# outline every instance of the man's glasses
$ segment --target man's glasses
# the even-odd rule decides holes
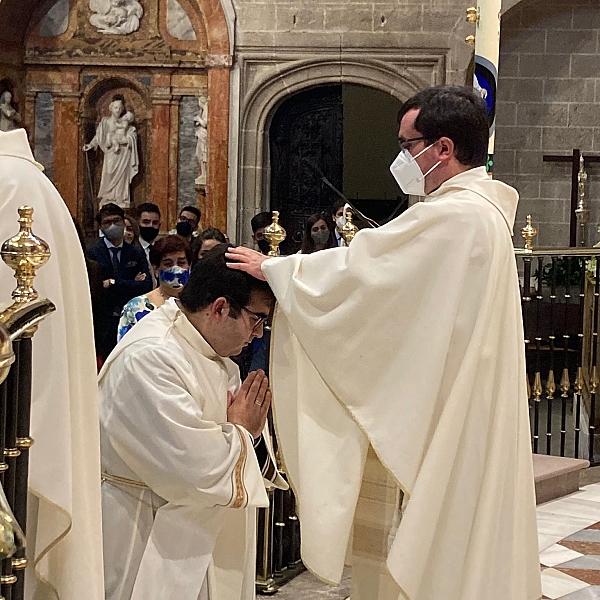
[[[102,219],[101,224],[102,228],[107,228],[111,225],[120,225],[124,224],[124,220],[120,217],[116,216],[118,217]]]
[[[242,310],[247,312],[251,316],[252,320],[252,330],[253,332],[265,324],[268,318],[267,316],[262,316],[250,310],[245,307],[242,307]]]
[[[408,150],[409,150],[411,145],[416,142],[419,141],[425,140],[425,138],[423,137],[417,137],[408,139],[398,138],[398,144],[401,151]]]

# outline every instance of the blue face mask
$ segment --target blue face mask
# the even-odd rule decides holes
[[[190,269],[177,266],[174,266],[166,270],[160,269],[159,272],[159,281],[174,289],[182,288],[188,281],[190,276]]]

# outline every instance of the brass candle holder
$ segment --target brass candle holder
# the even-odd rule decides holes
[[[358,227],[353,223],[353,218],[352,211],[349,207],[345,211],[345,223],[341,231],[342,237],[346,246],[348,247],[358,231]]]
[[[270,249],[268,253],[268,257],[275,257],[280,255],[279,246],[286,238],[286,233],[284,228],[279,223],[279,211],[272,211],[272,223],[265,228],[264,232],[264,236],[270,244]]]
[[[20,231],[14,236],[2,244],[0,254],[4,262],[15,271],[15,277],[17,281],[17,288],[11,293],[15,304],[23,304],[38,299],[38,294],[33,286],[33,282],[37,270],[49,260],[51,254],[48,244],[43,240],[32,233],[33,215],[33,208],[26,206],[22,206],[18,209],[19,217]]]
[[[522,236],[525,240],[525,245],[524,247],[525,251],[532,252],[533,250],[533,241],[537,235],[537,230],[533,227],[532,223],[532,219],[531,215],[527,215],[527,224],[521,231]]]

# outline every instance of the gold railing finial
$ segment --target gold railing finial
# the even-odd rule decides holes
[[[341,231],[342,236],[346,246],[349,246],[351,242],[354,238],[358,230],[357,226],[353,222],[353,217],[351,208],[346,208],[345,213],[345,223]]]
[[[279,223],[279,211],[272,211],[272,223],[265,228],[264,232],[264,236],[270,244],[270,249],[268,255],[270,257],[274,257],[279,256],[279,246],[286,238],[286,233],[284,228]]]
[[[527,251],[533,251],[533,241],[537,234],[537,230],[533,227],[532,223],[532,219],[531,215],[527,215],[527,224],[521,231],[522,236],[525,240],[525,245],[524,249]]]
[[[0,254],[4,262],[15,271],[15,277],[17,281],[17,288],[12,292],[12,297],[16,304],[26,303],[37,299],[38,294],[32,285],[37,269],[44,265],[50,257],[50,249],[46,242],[32,233],[33,213],[33,208],[26,206],[21,206],[18,210],[19,216],[20,232],[2,244]]]

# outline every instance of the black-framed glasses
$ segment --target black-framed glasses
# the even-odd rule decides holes
[[[268,317],[257,314],[245,307],[242,307],[242,310],[246,311],[252,317],[253,321],[252,330],[253,332],[266,323]]]
[[[401,151],[409,149],[411,144],[412,144],[418,141],[422,141],[426,139],[425,138],[421,136],[422,137],[417,137],[408,139],[398,138],[398,144]]]

